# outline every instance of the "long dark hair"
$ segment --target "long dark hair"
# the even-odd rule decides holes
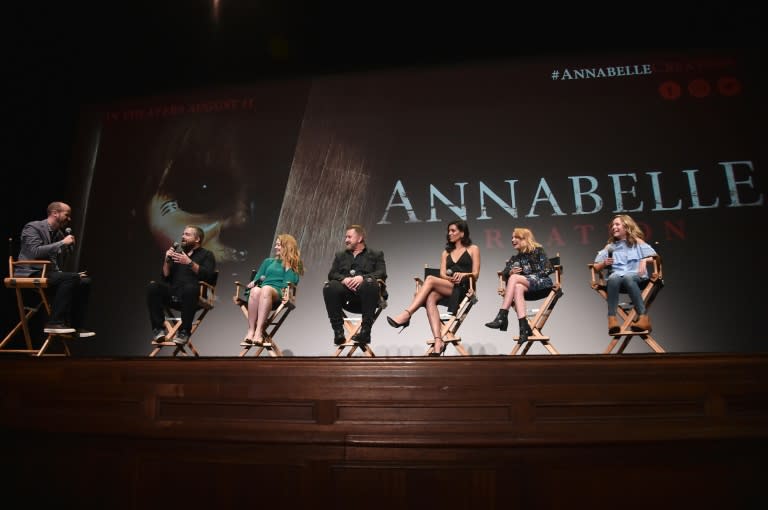
[[[470,236],[469,228],[467,222],[463,220],[456,220],[449,222],[448,227],[454,225],[460,232],[464,233],[461,243],[465,246],[470,246],[472,243]],[[448,241],[446,245],[446,251],[449,253],[455,249],[455,243]]]

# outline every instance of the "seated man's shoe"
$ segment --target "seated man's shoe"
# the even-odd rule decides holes
[[[652,328],[650,319],[648,315],[644,314],[638,317],[637,321],[630,326],[632,331],[648,331],[650,332]]]
[[[165,330],[161,329],[157,328],[159,329],[153,329],[152,332],[153,337],[153,341],[158,342],[166,341],[165,340]]]
[[[49,334],[64,334],[75,333],[76,329],[63,322],[49,322],[44,325],[43,332]]]
[[[85,328],[76,328],[74,335],[75,337],[80,338],[85,338],[92,337],[96,335],[96,333],[92,331]]]
[[[371,330],[370,326],[362,325],[356,334],[351,337],[351,340],[356,343],[363,344],[369,344],[371,341]]]
[[[173,340],[176,345],[183,346],[187,344],[189,340],[189,335],[187,332],[183,331],[179,331],[175,336]]]
[[[335,345],[341,345],[345,343],[346,339],[343,328],[334,328],[334,340],[333,340]]]
[[[609,316],[608,319],[608,333],[612,335],[615,334],[619,333],[620,329],[620,327],[617,319],[616,316]]]

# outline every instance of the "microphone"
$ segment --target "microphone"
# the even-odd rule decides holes
[[[608,245],[606,249],[607,254],[607,258],[612,258],[613,252],[614,252],[614,248],[612,245]],[[612,264],[610,265],[606,264],[607,271],[607,275],[610,276],[612,272]]]
[[[72,228],[68,227],[67,226],[64,230],[65,236],[73,235],[72,234]],[[64,248],[64,250],[73,250],[74,248],[74,244],[71,244],[62,248]],[[67,253],[67,251],[64,252]]]
[[[174,251],[174,252],[179,253],[180,251],[180,245],[178,242],[174,242],[172,246]],[[167,256],[166,260],[169,264],[170,263],[173,261],[172,257],[168,256]]]
[[[452,276],[454,272],[453,271],[453,270],[449,268],[447,269],[446,270],[446,275],[450,277],[451,276]]]

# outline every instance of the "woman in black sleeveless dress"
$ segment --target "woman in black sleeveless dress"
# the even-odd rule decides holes
[[[402,312],[394,317],[387,317],[388,324],[396,328],[404,328],[410,325],[410,320],[413,314],[421,307],[425,307],[429,323],[434,339],[434,350],[433,354],[438,356],[444,352],[445,345],[441,337],[441,328],[440,313],[438,309],[438,302],[445,298],[450,298],[449,312],[454,312],[467,290],[470,276],[476,280],[479,276],[480,266],[480,254],[479,247],[472,243],[467,223],[463,220],[457,220],[448,224],[446,248],[441,256],[440,276],[427,276],[423,285],[409,306]]]

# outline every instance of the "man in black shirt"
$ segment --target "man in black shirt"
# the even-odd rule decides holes
[[[177,242],[165,252],[162,268],[162,281],[150,283],[147,289],[147,302],[154,341],[163,341],[165,337],[164,323],[164,307],[172,304],[181,310],[181,326],[173,341],[179,345],[184,345],[188,342],[195,313],[197,309],[199,293],[199,281],[210,282],[215,270],[215,258],[212,252],[201,247],[204,237],[204,232],[199,226],[189,225],[184,228],[180,246]]]
[[[359,309],[362,316],[361,327],[353,337],[353,341],[366,344],[371,342],[371,330],[375,312],[379,299],[379,279],[386,280],[386,267],[383,252],[367,248],[365,240],[366,234],[364,228],[359,225],[351,225],[346,229],[345,242],[346,249],[337,253],[328,275],[328,281],[322,290],[328,315],[334,334],[334,344],[339,345],[345,342],[342,312],[342,308]]]

